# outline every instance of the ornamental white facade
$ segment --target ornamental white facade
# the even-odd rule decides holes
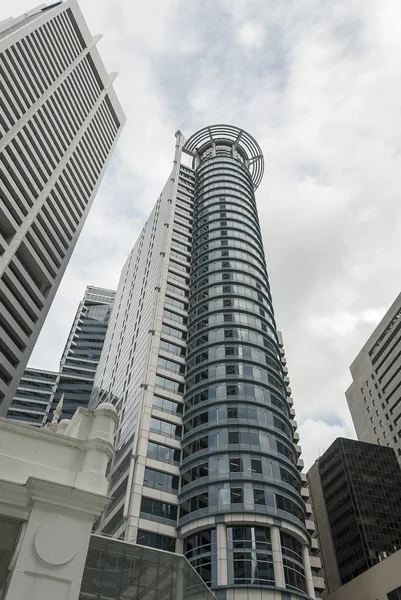
[[[114,454],[113,437],[117,419],[116,410],[109,404],[103,403],[94,411],[79,409],[71,420],[64,420],[41,429],[0,418],[0,599],[5,600],[78,600],[82,577],[93,524],[109,501],[107,493],[108,483],[106,477],[107,467]]]

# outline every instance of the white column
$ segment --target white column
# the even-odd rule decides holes
[[[223,522],[216,525],[216,535],[217,557],[217,585],[228,585],[227,541],[227,535],[226,526]]]
[[[285,588],[285,581],[283,563],[280,534],[280,529],[276,526],[272,526],[270,529],[270,535],[272,547],[273,561],[274,572],[275,578],[275,585],[280,588]]]
[[[182,538],[178,538],[176,539],[176,543],[175,550],[176,554],[183,554],[184,544],[184,539]]]
[[[315,600],[315,594],[313,582],[313,578],[311,570],[309,552],[309,548],[306,544],[302,546],[303,554],[303,558],[306,580],[307,588],[307,592],[311,599]]]
[[[183,562],[184,560],[181,556],[179,561],[174,559],[174,574],[175,596],[175,600],[184,600],[185,596],[184,595],[184,566]]]
[[[28,521],[17,546],[15,554],[10,564],[9,585],[5,598],[9,600],[20,600],[24,599],[37,600],[51,600],[56,598],[66,600],[78,600],[87,552],[94,518],[90,513],[81,512],[60,506],[35,501],[32,506]],[[59,492],[62,499],[62,492],[68,493],[63,487]],[[49,484],[55,488],[57,484]]]

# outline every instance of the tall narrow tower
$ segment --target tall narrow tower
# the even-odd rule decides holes
[[[184,554],[221,600],[238,599],[270,599],[315,598],[308,551],[310,538],[305,525],[305,505],[301,495],[301,462],[298,457],[271,296],[254,193],[263,176],[263,157],[260,147],[250,135],[236,127],[219,125],[203,128],[187,140],[177,131],[173,171],[123,270],[110,323],[94,384],[93,405],[105,400],[115,403],[120,416],[116,458],[111,474],[111,502],[98,526],[102,532]]]
[[[78,407],[87,408],[91,395],[96,370],[100,357],[114,301],[115,291],[91,286],[87,286],[84,296],[78,307],[61,359],[59,372],[50,372],[37,369],[27,368],[18,386],[16,394],[7,413],[7,418],[39,426],[43,426],[52,420],[54,411],[62,398],[62,419],[71,419]]]
[[[68,0],[47,6],[42,5],[17,18],[10,18],[0,24],[0,415],[5,416],[16,390],[89,211],[124,121],[124,116],[112,86],[114,76],[107,73],[95,46],[100,36],[92,37],[75,0]]]
[[[99,361],[105,338],[114,301],[115,291],[91,286],[87,286],[84,296],[78,307],[60,362],[60,371],[58,375],[55,390],[48,409],[45,422],[51,421],[54,410],[62,397],[63,405],[62,414],[63,418],[72,418],[77,408],[88,406],[93,386],[96,369]]]

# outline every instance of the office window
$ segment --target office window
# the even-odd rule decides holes
[[[275,584],[270,534],[269,529],[262,527],[240,526],[240,527],[227,527],[229,584],[250,585],[273,585]]]
[[[243,503],[243,489],[241,488],[231,488],[230,492],[230,496],[231,504],[239,503]]]
[[[230,458],[230,462],[229,460],[230,466],[230,472],[243,472],[242,459],[238,458]]]
[[[251,471],[254,473],[258,474],[262,474],[262,464],[261,460],[257,459],[251,459]]]
[[[141,512],[147,514],[160,518],[173,521],[177,521],[177,506],[162,502],[158,500],[144,497],[142,497],[141,506]]]
[[[387,596],[388,600],[401,600],[401,586],[397,588],[388,593]]]
[[[175,538],[173,538],[139,529],[137,535],[136,543],[138,544],[171,552],[175,552]]]
[[[254,489],[253,491],[254,497],[254,501],[255,505],[264,505],[266,504],[265,499],[265,494],[263,489]]]

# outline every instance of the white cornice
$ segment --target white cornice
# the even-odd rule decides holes
[[[17,484],[8,481],[0,480],[0,514],[10,514],[10,512],[18,513],[21,518],[26,518],[29,510],[34,502],[39,502],[64,507],[97,517],[104,509],[110,500],[110,498],[106,496],[82,490],[77,488],[62,484],[35,478],[29,478],[25,485]]]
[[[109,457],[113,457],[114,448],[111,442],[99,438],[95,438],[88,440],[80,440],[61,433],[57,433],[49,429],[28,427],[25,423],[20,423],[4,418],[0,418],[0,436],[2,430],[8,431],[21,436],[45,441],[52,444],[74,448],[83,451],[90,449],[96,449],[105,452]],[[21,455],[15,458],[22,458]],[[110,414],[105,411],[105,414]]]

